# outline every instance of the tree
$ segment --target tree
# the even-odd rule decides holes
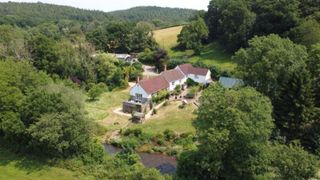
[[[237,0],[224,1],[216,0],[212,0],[210,3],[208,12],[207,17],[207,21],[209,25],[210,29],[210,34],[211,38],[219,40],[221,44],[225,46],[228,50],[233,51],[244,45],[252,36],[252,31],[256,16],[254,12],[251,11],[251,7],[247,1]]]
[[[306,66],[307,54],[306,50],[303,46],[297,45],[288,39],[283,39],[278,36],[273,34],[268,36],[256,37],[249,41],[249,47],[245,49],[241,49],[234,55],[233,59],[238,62],[238,69],[239,73],[242,77],[246,83],[254,87],[259,91],[268,96],[272,101],[278,96],[280,91],[280,87],[284,86],[292,76],[295,73],[299,71]]]
[[[193,21],[188,25],[184,26],[181,32],[178,36],[178,41],[179,45],[178,46],[183,49],[191,49],[195,51],[195,54],[200,54],[201,46],[202,46],[202,42],[207,39],[208,35],[208,29],[203,18],[199,17],[197,17],[197,19]]]
[[[290,77],[287,83],[282,85],[279,96],[274,100],[274,114],[278,128],[280,128],[282,132],[289,140],[304,139],[304,137],[310,129],[308,128],[313,120],[310,116],[311,111],[314,106],[314,102],[311,83],[311,78],[309,73],[306,68],[301,68],[303,69],[299,70]]]
[[[320,23],[318,23],[315,19],[309,18],[311,19],[304,19],[297,27],[293,28],[292,33],[291,31],[294,41],[298,43],[306,46],[310,48],[312,45],[320,42]]]
[[[89,88],[88,94],[90,98],[90,100],[96,100],[98,96],[99,97],[105,90],[106,92],[107,88],[105,84],[104,83],[100,83],[96,85],[95,83],[90,89]]]
[[[268,152],[266,148],[273,126],[272,111],[272,107],[269,99],[256,91],[252,88],[245,88],[237,90],[228,90],[223,88],[218,85],[214,85],[205,90],[201,99],[201,104],[198,111],[198,116],[195,123],[198,134],[200,137],[200,144],[196,152],[186,153],[182,155],[178,165],[178,175],[183,178],[196,179],[202,178],[205,179],[250,179],[258,175],[264,174],[268,169],[271,159],[268,158]]]
[[[289,146],[278,144],[277,144],[272,147],[274,156],[273,167],[275,167],[275,170],[276,178],[285,179],[299,180],[302,179],[310,179],[314,178],[318,170],[318,164],[319,166],[318,158],[304,150],[301,146],[293,144],[287,145]]]
[[[309,57],[307,62],[309,71],[310,71],[311,75],[313,92],[315,95],[315,103],[317,107],[320,107],[320,76],[319,78],[320,70],[320,43],[317,44],[312,46],[310,51],[309,53]]]
[[[267,35],[271,33],[282,35],[285,35],[292,28],[296,26],[299,20],[300,14],[299,7],[300,3],[299,0],[291,0],[289,4],[287,0],[280,0],[276,1],[272,0],[254,0],[252,4],[252,9],[256,14],[257,16],[255,25],[254,30],[255,35]]]

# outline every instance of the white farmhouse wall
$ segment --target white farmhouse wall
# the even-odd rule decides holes
[[[152,96],[145,92],[145,91],[140,85],[137,84],[133,86],[130,91],[130,96],[136,96],[136,94],[142,94],[142,97],[147,99],[148,98],[152,98],[150,97]]]
[[[208,81],[206,81],[206,76],[199,75],[189,74],[188,77],[189,78],[196,82],[203,84],[204,84]]]
[[[185,78],[171,82],[170,83],[169,91],[174,91],[175,89],[178,85],[182,86],[186,81],[186,78]]]

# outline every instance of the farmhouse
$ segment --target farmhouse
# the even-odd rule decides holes
[[[211,74],[210,70],[204,68],[200,68],[194,67],[190,64],[184,64],[178,66],[174,69],[170,70],[166,70],[162,72],[159,76],[154,77],[150,79],[145,79],[140,81],[138,80],[136,85],[133,86],[130,91],[130,100],[123,103],[123,111],[130,113],[133,111],[137,111],[141,112],[145,109],[149,107],[151,102],[152,97],[156,96],[158,92],[162,90],[166,90],[170,92],[174,91],[178,86],[182,87],[182,88],[186,86],[186,82],[188,78],[192,79],[192,80],[201,84],[208,84],[212,82],[211,78]]]

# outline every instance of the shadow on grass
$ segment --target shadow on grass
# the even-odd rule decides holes
[[[0,147],[0,166],[9,166],[7,165],[13,166],[18,169],[21,170],[25,171],[27,174],[31,174],[30,173],[42,170],[48,170],[49,168],[49,164],[46,160],[40,159],[39,158],[27,155],[19,154],[12,152],[11,151],[4,148]]]

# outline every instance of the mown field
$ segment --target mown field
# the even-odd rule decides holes
[[[204,46],[202,50],[200,55],[193,55],[193,51],[192,50],[180,51],[173,49],[177,44],[177,37],[180,32],[181,32],[182,26],[176,26],[178,27],[173,27],[154,31],[154,37],[160,46],[161,47],[167,50],[169,53],[170,58],[175,59],[183,59],[191,62],[195,62],[199,61],[210,65],[214,65],[224,70],[231,70],[235,68],[236,67],[236,63],[231,60],[231,58],[232,54],[228,53],[217,43],[212,43]]]
[[[164,29],[157,30],[153,31],[153,34],[155,39],[160,46],[160,47],[168,50],[169,49],[173,47],[177,44],[177,35],[180,34],[181,30],[182,30],[183,26],[175,26],[177,27],[172,27]]]
[[[33,180],[37,179],[46,180],[58,179],[60,180],[83,179],[95,179],[92,177],[85,176],[77,172],[74,172],[60,168],[51,166],[46,163],[30,157],[23,156],[17,155],[6,150],[0,147],[0,180],[14,180],[18,179],[25,180]]]

